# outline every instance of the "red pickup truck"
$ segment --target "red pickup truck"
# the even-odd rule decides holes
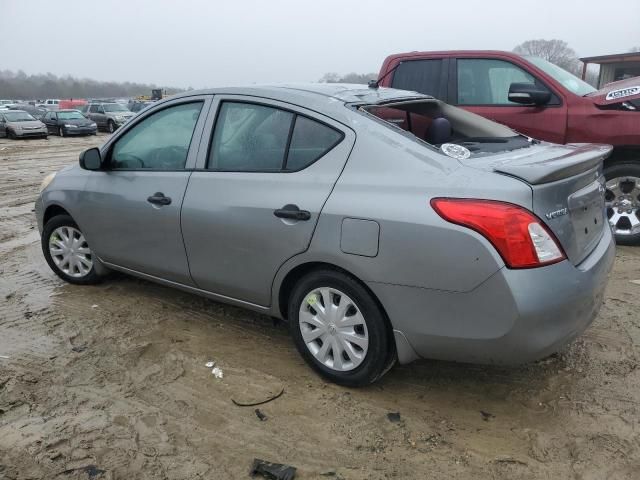
[[[568,72],[545,60],[501,51],[443,51],[439,52],[414,52],[391,55],[385,59],[378,77],[378,85],[421,92],[504,124],[529,137],[556,143],[604,143],[615,146],[612,153],[605,163],[607,215],[619,243],[640,244],[640,77],[633,78],[609,84],[600,91]]]

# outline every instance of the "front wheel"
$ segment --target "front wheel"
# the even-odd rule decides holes
[[[115,132],[116,128],[114,122],[110,120],[108,123],[108,132],[112,134],[113,133]]]
[[[615,235],[616,243],[630,245],[640,245],[640,163],[616,163],[605,169],[604,173],[606,181],[605,201],[607,217]]]
[[[62,127],[59,127],[58,129],[58,133],[60,137],[64,137],[64,131]]]
[[[100,283],[101,277],[96,271],[96,263],[100,261],[94,256],[82,232],[70,216],[66,215],[58,215],[49,220],[44,227],[41,242],[44,256],[51,269],[61,278],[69,283],[83,285]]]
[[[322,270],[311,273],[300,280],[294,289],[289,301],[288,314],[292,335],[297,348],[308,364],[324,377],[338,384],[351,387],[365,386],[374,382],[390,369],[395,362],[396,354],[385,315],[371,294],[357,281],[348,275],[332,270]]]

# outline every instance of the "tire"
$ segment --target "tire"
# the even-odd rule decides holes
[[[605,167],[604,174],[606,181],[606,191],[605,196],[607,216],[612,226],[617,244],[626,245],[640,245],[640,158],[638,162],[620,162],[611,164]]]
[[[306,362],[323,377],[337,384],[349,387],[358,387],[368,385],[376,381],[392,367],[396,359],[395,345],[391,339],[391,330],[385,314],[371,293],[354,278],[338,271],[327,269],[312,272],[300,279],[289,297],[288,312],[289,325],[295,345]],[[327,302],[332,302],[334,309],[346,308],[344,315],[338,315],[332,318],[342,319],[351,325],[341,326],[339,322],[330,320],[331,315],[327,314],[322,322],[320,314]],[[342,352],[335,356],[336,347]],[[357,344],[344,339],[357,340]]]
[[[15,134],[10,130],[8,129],[7,128],[6,133],[7,138],[12,139],[16,139],[16,138]]]
[[[84,285],[97,284],[102,280],[102,276],[97,273],[96,268],[96,263],[100,261],[92,253],[84,241],[85,249],[89,251],[88,256],[91,261],[91,266],[89,270],[85,263],[83,267],[86,269],[86,273],[80,274],[80,268],[68,264],[67,272],[63,271],[64,263],[61,264],[61,256],[64,260],[64,255],[58,255],[55,260],[51,250],[56,246],[50,247],[50,243],[53,242],[52,237],[57,237],[60,242],[64,240],[60,233],[60,229],[67,229],[72,232],[73,229],[81,234],[80,229],[70,216],[66,215],[59,215],[50,219],[44,227],[41,239],[42,250],[47,262],[54,273],[67,282],[78,285]],[[80,243],[79,247],[83,247]]]
[[[64,137],[64,131],[62,127],[59,127],[58,130],[58,134],[60,137]]]
[[[113,121],[109,120],[108,122],[107,129],[110,134],[112,134],[114,133],[116,129],[115,125]]]

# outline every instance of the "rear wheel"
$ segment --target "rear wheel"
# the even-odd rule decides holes
[[[605,199],[607,217],[615,235],[616,243],[630,245],[640,245],[640,163],[616,163],[605,169],[606,188]]]
[[[292,335],[297,348],[308,364],[324,377],[340,385],[354,387],[367,385],[374,382],[390,369],[396,358],[394,345],[390,338],[388,325],[384,313],[370,293],[357,281],[348,275],[332,270],[319,270],[311,273],[301,279],[295,287],[289,300],[288,313]]]
[[[44,256],[51,269],[62,279],[73,284],[94,284],[100,282],[101,277],[96,271],[96,265],[98,261],[94,256],[82,232],[70,216],[66,215],[58,215],[49,220],[44,227],[41,242]]]

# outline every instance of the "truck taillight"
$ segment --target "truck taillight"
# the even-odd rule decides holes
[[[430,201],[433,208],[446,221],[472,229],[484,236],[496,249],[509,268],[533,268],[556,263],[565,259],[565,255],[552,232],[531,212],[524,208],[510,203],[490,200],[447,198],[435,198]]]

